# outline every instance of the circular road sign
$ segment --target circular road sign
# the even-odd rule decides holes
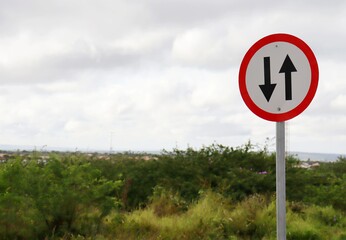
[[[287,34],[274,34],[265,37],[256,42],[248,51],[245,55],[240,66],[239,77],[239,86],[241,95],[245,103],[253,113],[262,118],[270,121],[279,122],[291,119],[303,112],[311,102],[317,90],[319,73],[317,61],[312,50],[304,41],[294,36]]]

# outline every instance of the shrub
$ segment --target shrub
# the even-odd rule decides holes
[[[298,214],[293,212],[289,209],[288,209],[286,217],[287,221],[287,239],[290,240],[322,240],[323,238],[319,228],[313,223],[307,220],[303,219],[301,215]]]
[[[121,229],[118,229],[117,234],[118,238],[125,236],[129,239],[135,239],[138,237],[146,239],[218,239],[223,239],[227,234],[225,231],[225,226],[228,225],[224,222],[229,211],[227,202],[221,195],[208,191],[202,195],[199,201],[191,205],[188,211],[180,214],[180,215],[159,216],[154,213],[154,209],[150,206],[146,209],[136,211],[130,214],[125,218],[125,222]]]
[[[150,206],[158,217],[168,216],[177,214],[182,213],[182,212],[187,210],[187,203],[182,199],[178,193],[173,193],[173,191],[171,190],[167,190],[164,188],[160,186],[156,186],[153,191],[153,195],[151,198],[151,202]]]
[[[341,224],[342,217],[341,213],[336,211],[333,207],[329,206],[322,207],[320,206],[312,206],[306,210],[307,217],[309,220],[318,222],[323,225],[330,226],[335,226]]]
[[[7,239],[16,239],[20,238],[29,239],[42,239],[49,236],[54,237],[64,236],[67,234],[80,234],[94,236],[99,232],[103,218],[118,207],[118,201],[114,196],[114,192],[121,187],[122,181],[111,181],[103,178],[98,170],[94,168],[81,156],[62,157],[52,156],[52,158],[43,165],[36,157],[29,160],[24,160],[18,157],[17,159],[9,161],[0,165],[0,189],[2,193],[0,196],[0,238]]]
[[[275,231],[275,205],[270,203],[270,199],[262,195],[257,195],[257,194],[247,198],[243,201],[237,204],[236,208],[232,211],[230,215],[231,223],[230,227],[231,227],[233,233],[240,237],[255,237],[260,239],[266,235],[266,234],[271,235],[271,233]]]

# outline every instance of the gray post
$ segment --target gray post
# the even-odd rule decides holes
[[[276,125],[276,210],[277,232],[277,240],[286,240],[286,188],[285,183],[286,185],[285,170],[285,122],[277,122]]]

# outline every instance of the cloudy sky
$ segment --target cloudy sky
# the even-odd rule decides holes
[[[303,1],[185,0],[0,0],[0,144],[39,147],[62,147],[83,149],[150,150],[195,147],[217,143],[237,147],[249,141],[263,147],[268,137],[271,148],[275,141],[275,123],[264,120],[254,115],[245,105],[239,92],[238,81],[239,67],[245,53],[260,38],[273,33],[289,33],[302,39],[313,49],[319,65],[320,73],[319,86],[315,97],[308,109],[295,118],[287,122],[287,149],[293,151],[336,153],[346,153],[346,2],[342,0],[328,1]]]

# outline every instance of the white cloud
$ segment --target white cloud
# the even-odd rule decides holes
[[[240,96],[238,88],[238,69],[243,56],[252,44],[265,35],[278,32],[291,33],[305,40],[315,52],[320,68],[320,82],[315,99],[303,114],[290,122],[290,145],[293,150],[331,152],[345,152],[346,135],[344,114],[346,110],[346,86],[343,55],[346,36],[342,30],[345,24],[345,1],[336,1],[331,4],[324,1],[316,1],[312,4],[299,1],[281,3],[269,1],[229,1],[223,0],[209,1],[153,0],[135,1],[111,0],[91,1],[51,1],[35,0],[21,1],[1,1],[0,19],[0,108],[4,114],[0,119],[0,143],[7,144],[109,149],[110,136],[113,132],[113,149],[151,149],[172,148],[177,144],[182,147],[207,145],[214,142],[239,146],[249,139],[255,143],[262,143],[275,135],[275,124],[258,118],[248,110]]]
[[[336,98],[332,100],[330,104],[333,109],[343,111],[345,114],[346,112],[346,94],[341,94],[336,97]]]

